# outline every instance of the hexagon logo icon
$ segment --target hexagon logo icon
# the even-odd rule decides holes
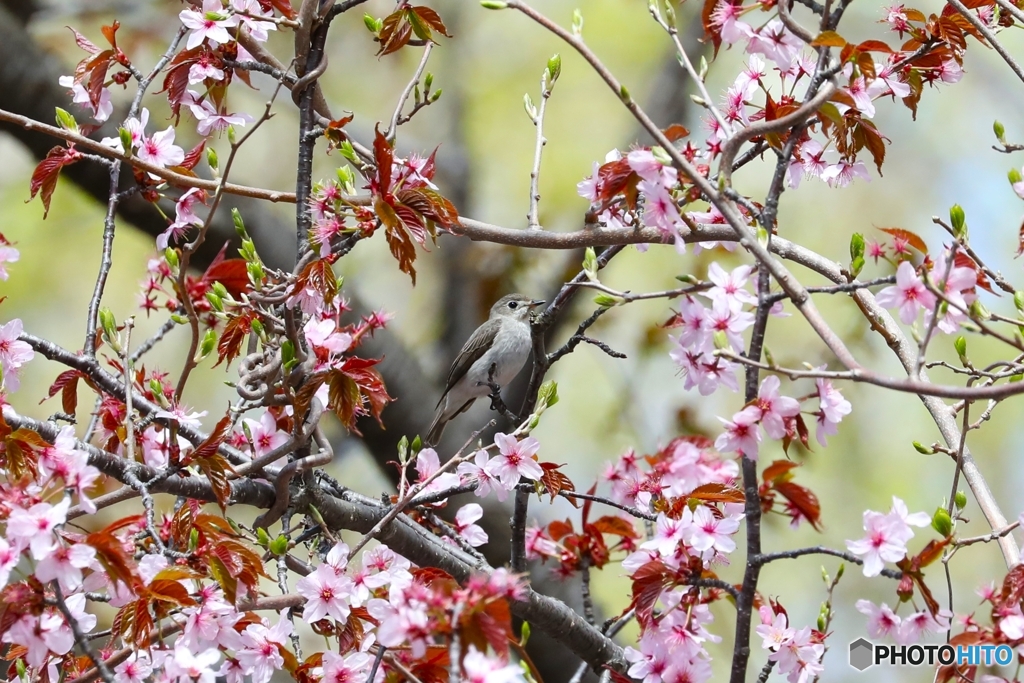
[[[873,665],[873,644],[862,637],[849,644],[849,659],[850,665],[859,671],[863,671]]]

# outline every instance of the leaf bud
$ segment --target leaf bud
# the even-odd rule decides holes
[[[962,364],[966,367],[969,365],[969,361],[967,357],[967,339],[962,335],[958,335],[954,341],[954,347]]]
[[[79,131],[78,125],[74,116],[69,112],[59,107],[55,107],[56,121],[59,127],[66,130],[78,133]],[[127,153],[130,148],[130,143],[129,146],[125,148]],[[123,143],[123,136],[122,138],[122,145]]]
[[[409,445],[408,437],[403,435],[397,445],[399,462],[404,463],[408,461]]]
[[[200,362],[210,355],[216,347],[217,341],[216,332],[212,329],[208,329],[205,334],[194,358],[195,364]]]
[[[958,204],[954,204],[950,209],[950,220],[954,235],[958,239],[963,239],[966,235],[965,213],[962,207]]]
[[[429,91],[433,83],[433,73],[428,71],[425,75],[424,80],[424,90]]]
[[[280,534],[269,545],[269,551],[276,556],[281,557],[287,552],[289,542],[287,536]]]
[[[584,21],[581,10],[577,8],[573,10],[572,31],[573,36],[578,38],[581,37]]]
[[[1003,125],[1000,121],[996,120],[993,123],[993,131],[996,137],[999,142],[1005,144],[1005,130]]]
[[[631,96],[625,85],[621,85],[619,95],[622,102],[627,105],[631,104],[632,102]]]
[[[243,240],[247,238],[247,234],[242,216],[237,208],[233,207],[231,210],[232,219],[236,232]]]
[[[548,60],[546,73],[547,75],[547,81],[549,88],[558,79],[561,69],[561,61],[560,54],[556,53]]]
[[[958,510],[962,510],[966,507],[967,503],[967,497],[964,491],[958,490],[955,495],[954,500],[954,505]]]
[[[676,29],[676,15],[675,10],[671,3],[671,0],[665,0],[664,4],[665,8],[665,20],[670,30]]]
[[[587,247],[583,263],[583,269],[589,281],[594,282],[598,281],[597,275],[598,265],[595,251],[593,247]]]
[[[486,9],[499,10],[507,8],[507,2],[499,0],[481,0],[481,6]]]
[[[267,338],[266,331],[264,326],[260,320],[255,317],[251,322],[251,328],[252,330],[262,342],[267,343]]]
[[[346,139],[338,146],[339,151],[343,157],[351,163],[358,165],[360,165],[358,157],[351,142]]]
[[[557,391],[557,382],[550,380],[543,383],[538,391],[537,408],[538,414],[555,405],[559,399]]]
[[[111,310],[107,308],[101,308],[98,313],[100,323],[102,330],[104,340],[115,352],[120,353],[121,349],[119,342],[119,337],[115,318]]]
[[[265,548],[269,548],[271,541],[269,535],[264,528],[261,527],[256,529],[257,537],[257,544],[261,547]]]
[[[363,20],[366,27],[369,31],[375,35],[379,32],[380,28],[378,22],[379,20],[368,14],[364,13]],[[382,20],[379,24],[382,25]]]
[[[969,308],[969,312],[972,318],[979,320],[987,320],[991,317],[991,313],[988,310],[979,300],[975,300]]]
[[[714,347],[719,350],[726,350],[731,348],[729,340],[724,331],[718,329],[713,336]]]
[[[850,255],[851,259],[856,259],[858,256],[863,257],[865,253],[865,241],[864,236],[860,233],[855,233],[851,236],[850,249]]]
[[[289,340],[284,340],[280,346],[282,366],[285,372],[290,371],[298,362],[296,357],[294,344]]]
[[[230,296],[225,286],[219,281],[215,281],[212,285],[212,289],[214,293],[222,299],[226,299],[230,300]]]
[[[538,112],[529,94],[525,93],[523,101],[524,101],[524,108],[531,120],[536,120]]]
[[[521,630],[520,645],[525,647],[529,640],[531,633],[531,628],[529,622],[525,621],[522,623]]]
[[[207,162],[211,170],[215,172],[218,170],[218,156],[215,149],[211,148],[206,149]]]
[[[213,309],[217,312],[223,312],[224,309],[222,299],[216,293],[212,291],[208,291],[205,296],[206,300],[209,302]]]
[[[700,280],[691,274],[686,274],[684,275],[676,276],[676,279],[681,282],[692,285],[700,284]]]
[[[165,259],[172,270],[177,271],[179,264],[178,254],[176,250],[170,247],[167,247],[164,253]]]
[[[356,192],[354,185],[355,179],[355,174],[351,167],[347,165],[337,169],[336,174],[341,185],[344,193],[350,195],[354,195]]]
[[[829,611],[828,603],[822,603],[817,620],[817,628],[819,632],[825,632],[827,629],[828,620],[830,609]]]
[[[845,569],[845,563],[840,563],[837,570],[835,581],[838,582],[842,577],[844,573]]]
[[[1014,304],[1016,309],[1019,313],[1024,314],[1024,291],[1016,291],[1013,298]]]
[[[621,304],[624,300],[622,297],[615,296],[603,293],[601,293],[594,297],[594,303],[601,307],[608,308]]]
[[[931,455],[936,452],[933,448],[925,445],[918,441],[914,441],[913,446],[916,451],[924,455]]]
[[[443,92],[443,89],[439,89],[433,93],[430,97],[430,102],[433,103],[439,100]]]
[[[703,81],[708,73],[709,66],[706,58],[703,54],[700,60],[699,71],[698,75],[700,80]]]
[[[183,325],[189,322],[187,317],[176,313],[172,313],[170,317],[176,324]]]
[[[265,272],[262,266],[259,262],[251,262],[247,264],[247,271],[253,284],[258,288],[262,283],[265,278]]]
[[[951,534],[953,526],[951,517],[945,508],[939,507],[934,513],[932,521],[932,526],[944,539]]]

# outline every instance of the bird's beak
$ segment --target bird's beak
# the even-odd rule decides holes
[[[547,302],[544,300],[532,300],[529,302],[529,306],[531,309],[544,304]]]

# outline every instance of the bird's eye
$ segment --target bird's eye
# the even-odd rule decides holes
[[[518,303],[514,301],[512,301],[508,303],[508,307],[511,309],[516,309],[518,305]]]

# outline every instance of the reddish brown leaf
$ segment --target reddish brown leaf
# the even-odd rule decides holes
[[[597,530],[604,534],[619,536],[625,538],[640,538],[634,526],[630,521],[618,516],[608,515],[595,520],[591,525]]]
[[[75,29],[69,26],[68,29],[73,33],[76,44],[82,49],[91,54],[95,54],[101,51],[100,49]]]
[[[44,220],[48,213],[53,192],[54,192],[59,174],[62,168],[76,162],[81,158],[81,154],[74,150],[59,146],[55,146],[49,151],[44,159],[39,162],[32,175],[30,183],[30,202],[38,193],[44,206]]]
[[[239,298],[250,289],[246,260],[239,258],[221,260],[211,264],[204,274],[201,281],[209,285],[215,282],[220,282],[234,298]]]
[[[337,278],[329,261],[322,259],[316,259],[306,266],[300,274],[292,291],[293,296],[299,294],[308,287],[314,289],[326,302],[333,302],[338,293]]]
[[[137,573],[134,561],[125,551],[124,547],[120,540],[113,535],[114,530],[129,523],[138,523],[144,520],[143,516],[139,515],[124,520],[120,520],[100,531],[91,533],[86,536],[85,543],[96,550],[96,556],[106,571],[108,575],[115,583],[120,582],[138,592],[142,589],[142,582]]]
[[[290,0],[270,0],[272,6],[280,12],[285,17],[289,19],[294,19],[298,16],[291,4]]]
[[[190,170],[194,169],[194,168],[202,158],[202,152],[204,151],[206,140],[202,140],[194,147],[186,153],[180,167]]]
[[[928,247],[922,238],[915,233],[911,231],[899,228],[879,228],[879,230],[897,238],[905,240],[909,245],[923,254],[928,254]]]
[[[894,52],[886,43],[878,40],[868,40],[857,45],[857,50],[863,52],[881,52],[891,54]]]
[[[800,466],[799,463],[787,460],[776,460],[763,470],[762,474],[762,478],[765,483],[771,483],[784,477],[788,480],[792,477],[791,470]]]
[[[842,48],[847,45],[847,41],[834,31],[824,31],[817,36],[811,43],[811,47],[835,47]]]
[[[680,124],[672,124],[662,131],[669,141],[674,142],[686,137],[689,135],[689,130]]]
[[[240,315],[229,319],[217,344],[218,360],[214,367],[225,361],[230,364],[233,359],[239,355],[242,344],[251,331],[252,320],[257,316],[254,311],[247,311]]]
[[[546,492],[550,494],[550,500],[553,501],[560,491],[575,491],[574,483],[563,473],[558,470],[564,465],[556,465],[553,463],[540,463],[543,473],[540,481],[545,488]],[[569,498],[570,502],[577,506],[575,499]]]
[[[743,493],[740,489],[717,483],[710,483],[699,486],[687,495],[687,499],[708,502],[741,503],[745,500]]]
[[[406,45],[412,37],[412,27],[408,20],[408,15],[404,8],[400,8],[391,14],[384,18],[379,35],[381,47],[377,54],[381,56],[393,53]]]
[[[423,6],[415,6],[410,9],[411,13],[416,15],[421,21],[432,29],[447,37],[451,37],[447,32],[446,27],[437,12],[429,7]]]
[[[792,482],[779,482],[774,485],[774,489],[784,496],[816,530],[821,531],[820,512],[820,504],[818,498],[811,490]]]
[[[47,398],[51,398],[59,391],[62,397],[62,410],[69,415],[74,415],[77,408],[77,385],[79,379],[84,379],[93,389],[98,391],[98,389],[89,377],[80,371],[74,370],[67,370],[60,374],[49,388]]]
[[[702,7],[701,18],[705,34],[704,39],[706,40],[710,39],[713,45],[714,50],[713,57],[717,57],[718,52],[722,41],[720,25],[715,22],[714,17],[715,10],[720,2],[727,4],[739,4],[726,0],[704,0]]]
[[[231,487],[226,474],[232,471],[232,467],[225,457],[218,452],[218,448],[224,440],[231,425],[232,420],[230,415],[226,415],[217,424],[207,439],[200,444],[191,455],[191,458],[209,480],[218,504],[224,512],[231,495]]]
[[[385,235],[391,252],[398,262],[400,270],[410,276],[414,286],[416,281],[416,273],[414,265],[416,254],[415,246],[404,225],[392,206],[378,196],[374,203],[375,213],[385,227]]]
[[[121,24],[116,20],[110,25],[101,26],[101,32],[114,49],[117,47],[116,42],[116,33]]]
[[[633,573],[632,598],[629,608],[635,609],[636,618],[643,628],[651,623],[654,608],[661,594],[676,583],[676,574],[660,561],[654,561],[646,564]]]

